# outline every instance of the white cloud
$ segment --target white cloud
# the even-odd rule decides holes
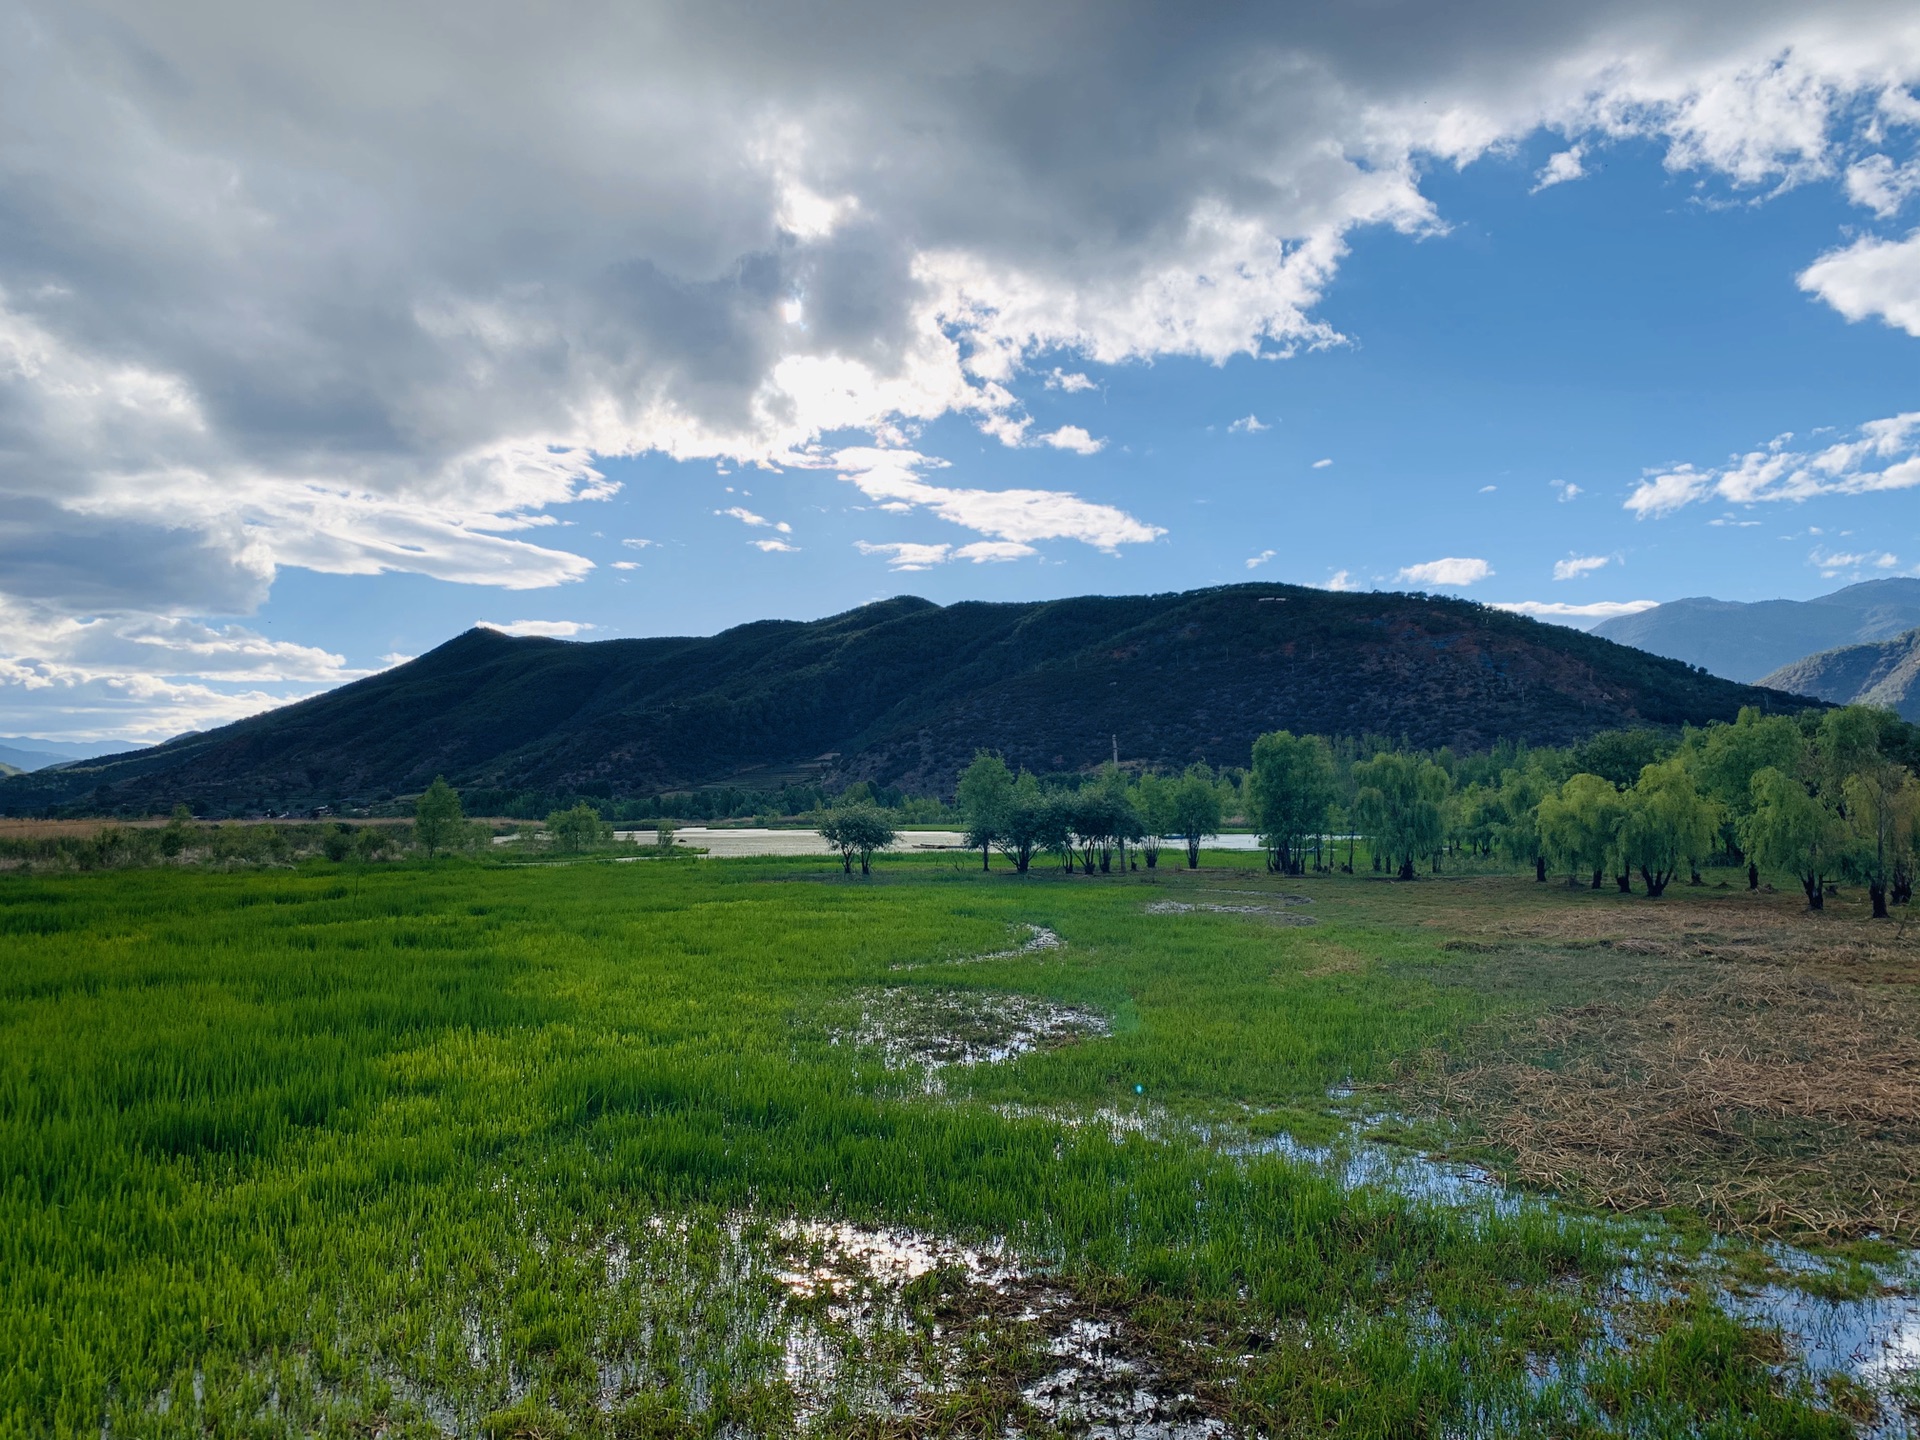
[[[1665,516],[1699,500],[1718,499],[1737,504],[1806,500],[1817,496],[1848,495],[1904,489],[1920,485],[1920,410],[1869,422],[1860,427],[1853,438],[1810,451],[1791,450],[1792,435],[1779,436],[1764,449],[1734,456],[1724,469],[1701,471],[1686,463],[1646,474],[1624,504],[1641,519]]]
[[[1875,154],[1849,167],[1845,175],[1846,191],[1851,202],[1872,210],[1879,219],[1892,219],[1915,194],[1920,194],[1920,160],[1911,160],[1898,166],[1885,154]]]
[[[1553,569],[1553,577],[1556,582],[1581,578],[1603,568],[1610,563],[1610,556],[1591,556],[1585,557],[1573,556],[1556,562]]]
[[[611,568],[618,571],[631,571],[642,568],[638,562],[628,561],[618,561],[612,563]]]
[[[1359,586],[1351,577],[1350,570],[1342,569],[1337,571],[1322,584],[1316,587],[1335,592],[1345,592],[1359,590]]]
[[[1033,546],[1011,541],[978,541],[958,547],[953,551],[953,558],[974,563],[1002,563],[1035,556],[1039,553]]]
[[[1231,422],[1228,427],[1229,433],[1240,433],[1255,434],[1271,429],[1270,425],[1261,422],[1256,415],[1250,414],[1242,418]]]
[[[1897,242],[1868,236],[1821,256],[1796,278],[1801,289],[1819,296],[1852,323],[1872,316],[1920,338],[1920,229]]]
[[[1558,491],[1557,499],[1563,504],[1573,500],[1583,492],[1581,487],[1576,484],[1555,479],[1549,483]]]
[[[0,726],[8,733],[47,728],[78,739],[118,738],[141,744],[161,740],[185,730],[209,728],[316,693],[373,672],[347,667],[343,657],[318,648],[270,639],[238,625],[215,626],[185,619],[139,615],[99,615],[77,619],[45,607],[0,599]]]
[[[1323,469],[1329,467],[1335,462],[1330,458],[1323,458],[1313,462],[1310,468],[1317,469]]]
[[[1886,571],[1897,568],[1899,561],[1893,553],[1884,551],[1838,552],[1819,547],[1809,554],[1809,563],[1821,570],[1822,578],[1830,579],[1851,573],[1859,573],[1874,570]]]
[[[650,539],[634,537],[622,539],[620,543],[623,547],[636,550],[642,550],[655,547],[658,543]]]
[[[770,527],[783,534],[791,534],[791,525],[786,522],[774,522],[741,506],[735,506],[713,512],[717,515],[734,518],[751,527]]]
[[[1248,558],[1245,562],[1245,569],[1252,570],[1258,568],[1273,559],[1277,552],[1268,548],[1255,557]]]
[[[1482,494],[1495,493],[1498,487],[1492,484],[1481,486],[1478,493]]]
[[[1530,193],[1537,193],[1549,187],[1582,178],[1586,173],[1584,165],[1585,146],[1575,145],[1569,149],[1552,154],[1547,163],[1536,176],[1536,181]]]
[[[921,544],[906,542],[872,543],[857,540],[854,547],[863,554],[887,556],[890,569],[901,571],[920,571],[945,562],[952,550],[948,544]]]
[[[1543,621],[1572,624],[1579,628],[1588,628],[1605,620],[1619,616],[1638,613],[1653,608],[1660,603],[1652,599],[1620,602],[1594,602],[1583,604],[1529,601],[1515,602],[1492,602],[1494,608],[1526,615]]]
[[[1122,544],[1147,543],[1165,533],[1162,528],[1145,524],[1117,508],[1083,500],[1067,492],[1024,489],[997,491],[940,487],[929,483],[918,474],[921,469],[942,467],[945,462],[908,450],[853,447],[809,459],[808,464],[833,468],[870,498],[891,506],[925,507],[944,520],[1001,540],[1025,544],[1044,539],[1074,539],[1110,552]]]
[[[1469,586],[1492,576],[1494,572],[1486,560],[1475,558],[1446,557],[1405,567],[1398,572],[1398,580],[1417,584],[1456,587]]]
[[[764,553],[798,553],[799,547],[781,540],[768,538],[747,542]]]
[[[1084,374],[1075,372],[1066,372],[1056,365],[1045,379],[1045,388],[1062,390],[1068,393],[1081,393],[1096,390],[1096,384]]]
[[[1039,437],[1039,441],[1056,449],[1067,450],[1084,456],[1098,453],[1106,444],[1105,439],[1095,439],[1082,427],[1067,425]]]
[[[1008,541],[980,541],[957,547],[946,544],[926,544],[906,542],[874,543],[856,540],[855,548],[864,554],[887,556],[890,569],[898,571],[920,571],[951,561],[967,561],[977,564],[1007,562],[1034,556],[1040,553],[1031,546]]]
[[[544,620],[520,620],[504,623],[481,620],[476,625],[518,637],[570,638],[585,631],[596,628],[593,624],[584,622]]]

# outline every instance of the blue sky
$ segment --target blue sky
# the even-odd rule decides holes
[[[557,6],[540,22],[505,4],[454,44],[407,4],[348,28],[298,4],[244,20],[189,3],[163,25],[138,6],[14,3],[0,8],[0,111],[19,141],[0,159],[0,734],[149,740],[234,718],[415,656],[475,623],[582,638],[709,632],[765,616],[812,618],[900,592],[946,601],[1174,590],[1247,580],[1448,591],[1585,625],[1617,608],[1691,595],[1809,597],[1867,577],[1920,573],[1920,16],[1897,4],[1466,6],[1299,14],[1007,7],[742,12],[751,24],[651,7]]]
[[[1810,186],[1760,201],[1664,168],[1659,147],[1631,142],[1605,150],[1584,179],[1529,193],[1557,140],[1540,136],[1512,151],[1422,177],[1447,230],[1415,239],[1386,230],[1359,233],[1318,311],[1343,339],[1289,358],[1090,363],[1069,353],[1036,355],[1020,392],[1041,431],[1075,424],[1106,443],[1095,455],[1005,446],[957,416],[927,426],[915,447],[950,462],[941,484],[1062,489],[1124,510],[1167,533],[1108,553],[1068,540],[1041,544],[1031,559],[900,571],[856,543],[964,544],[978,536],[927,515],[883,515],[835,474],[640,457],[600,463],[621,488],[612,499],[556,507],[567,545],[597,566],[581,583],[507,595],[410,576],[338,577],[287,571],[261,619],[369,666],[388,654],[416,654],[475,622],[561,622],[586,637],[710,632],[763,616],[813,618],[901,592],[944,602],[1172,590],[1255,579],[1445,590],[1488,601],[1584,605],[1708,594],[1730,599],[1801,598],[1920,565],[1920,490],[1743,506],[1703,504],[1664,518],[1642,518],[1624,507],[1645,472],[1684,463],[1709,468],[1791,432],[1805,445],[1920,404],[1915,339],[1879,322],[1852,323],[1795,284],[1795,276],[1862,218],[1831,188]],[[1468,586],[1410,585],[1398,572],[1441,557],[1484,558],[1493,574]],[[1556,581],[1555,563],[1599,557],[1607,563]],[[1091,382],[1074,394],[1046,384],[1054,368]],[[792,527],[787,534],[729,517],[734,507]],[[1838,569],[1822,560],[1852,553],[1870,558]],[[765,538],[794,546],[793,553],[754,549]]]

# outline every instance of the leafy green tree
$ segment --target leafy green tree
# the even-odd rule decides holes
[[[431,856],[458,843],[466,829],[459,794],[440,776],[436,776],[415,806],[415,837]]]
[[[1494,842],[1498,849],[1515,863],[1532,865],[1538,884],[1547,880],[1546,848],[1542,839],[1539,818],[1539,808],[1543,799],[1556,788],[1546,771],[1530,765],[1525,768],[1509,769],[1503,773],[1497,793],[1497,818],[1494,828]]]
[[[193,819],[191,811],[183,802],[174,806],[167,824],[162,830],[159,843],[162,855],[171,858],[178,856],[185,848],[189,835],[189,828]]]
[[[1173,833],[1185,840],[1189,869],[1197,869],[1200,845],[1204,837],[1217,832],[1222,822],[1222,800],[1212,777],[1205,764],[1195,763],[1174,786],[1172,795]]]
[[[1788,716],[1765,716],[1755,707],[1743,707],[1732,725],[1718,724],[1688,734],[1682,753],[1705,794],[1721,806],[1723,842],[1731,849],[1740,849],[1739,831],[1751,812],[1753,801],[1752,778],[1763,769],[1774,768],[1785,774],[1798,774],[1805,766],[1809,744],[1797,723]],[[1758,866],[1748,857],[1748,889],[1757,891],[1760,881]]]
[[[1920,836],[1920,785],[1904,766],[1880,757],[1861,764],[1845,782],[1846,820],[1853,836],[1853,872],[1868,886],[1873,919],[1889,918],[1887,903],[1890,886],[1899,904],[1909,899],[1916,838]]]
[[[1635,784],[1645,766],[1668,758],[1676,748],[1674,742],[1662,732],[1642,728],[1611,730],[1598,733],[1574,749],[1573,757],[1578,773],[1596,774],[1612,783],[1621,791]]]
[[[1279,731],[1263,734],[1255,740],[1247,786],[1247,809],[1268,853],[1268,870],[1286,874],[1300,873],[1306,836],[1323,834],[1338,790],[1333,753],[1323,737]]]
[[[1451,788],[1451,780],[1441,765],[1412,754],[1385,751],[1355,765],[1353,774],[1358,787],[1355,803],[1355,819],[1376,852],[1398,862],[1398,879],[1414,880],[1416,857],[1435,854],[1444,839],[1444,806]]]
[[[1541,840],[1549,856],[1567,867],[1571,887],[1578,872],[1591,869],[1593,889],[1600,889],[1603,869],[1617,851],[1621,824],[1624,819],[1624,805],[1613,783],[1598,775],[1578,773],[1541,799],[1538,809],[1538,824]]]
[[[897,839],[896,831],[885,813],[870,805],[834,807],[824,814],[818,826],[823,838],[840,853],[845,873],[850,873],[856,857],[863,875],[870,874],[871,858],[875,852],[890,847]]]
[[[582,801],[568,809],[551,811],[546,819],[546,829],[556,848],[564,852],[577,853],[611,843],[613,826],[602,819],[599,811],[590,803]]]
[[[1034,854],[1045,847],[1054,818],[1053,808],[1037,781],[1029,772],[1022,769],[1003,808],[1001,824],[994,840],[995,847],[1012,860],[1018,873],[1027,874]]]
[[[1803,779],[1768,766],[1751,780],[1752,802],[1741,828],[1741,845],[1759,865],[1793,873],[1802,885],[1810,909],[1824,909],[1824,882],[1843,865],[1851,838],[1837,809]]]
[[[1074,827],[1076,797],[1071,794],[1046,794],[1037,819],[1035,842],[1037,850],[1061,855],[1066,873],[1073,874],[1076,837]]]
[[[1173,803],[1173,785],[1160,775],[1150,772],[1140,776],[1133,789],[1132,804],[1142,826],[1142,850],[1147,868],[1155,870],[1163,837],[1173,832],[1176,822]]]
[[[965,824],[967,845],[981,849],[983,870],[990,869],[990,852],[1005,828],[1015,785],[1014,777],[1000,756],[981,749],[959,780],[956,792],[956,803]]]
[[[1717,829],[1716,807],[1699,794],[1686,764],[1677,758],[1645,767],[1633,789],[1626,794],[1621,827],[1621,848],[1626,866],[1639,869],[1649,898],[1659,898],[1682,863],[1696,865],[1711,851]]]

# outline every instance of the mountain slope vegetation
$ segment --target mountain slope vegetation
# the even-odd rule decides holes
[[[572,642],[471,630],[414,661],[315,698],[149,749],[0,783],[0,810],[18,814],[56,806],[147,813],[183,800],[211,814],[382,801],[419,790],[436,774],[477,790],[627,797],[724,784],[777,788],[783,778],[861,779],[944,793],[979,746],[1040,772],[1085,769],[1113,756],[1154,765],[1246,764],[1254,736],[1277,727],[1331,734],[1384,733],[1420,746],[1484,747],[1499,738],[1566,744],[1606,728],[1731,719],[1742,705],[1791,710],[1808,702],[1720,680],[1671,660],[1456,599],[1389,593],[1335,593],[1282,585],[1243,585],[1176,594],[941,606],[904,596],[812,622],[759,621],[714,636]]]
[[[1840,704],[1865,704],[1891,709],[1910,722],[1920,722],[1920,627],[1891,640],[1840,647],[1812,655],[1774,671],[1761,682],[1767,686]]]
[[[1633,615],[1615,617],[1593,628],[1593,634],[1704,668],[1713,674],[1744,683],[1770,684],[1763,677],[1795,661],[1839,647],[1891,639],[1920,624],[1920,579],[1892,578],[1859,583],[1808,601],[1774,600],[1746,603],[1699,597],[1676,600]]]

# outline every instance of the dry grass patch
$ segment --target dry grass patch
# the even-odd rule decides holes
[[[1874,1233],[1910,1238],[1920,1233],[1920,1009],[1911,993],[1800,974],[1706,974],[1676,982],[1640,1007],[1600,1002],[1551,1012],[1500,1046],[1510,1058],[1481,1057],[1451,1064],[1433,1055],[1406,1071],[1407,1086],[1442,1112],[1474,1121],[1487,1138],[1511,1154],[1515,1176],[1611,1208],[1685,1206],[1745,1233],[1850,1238]]]

